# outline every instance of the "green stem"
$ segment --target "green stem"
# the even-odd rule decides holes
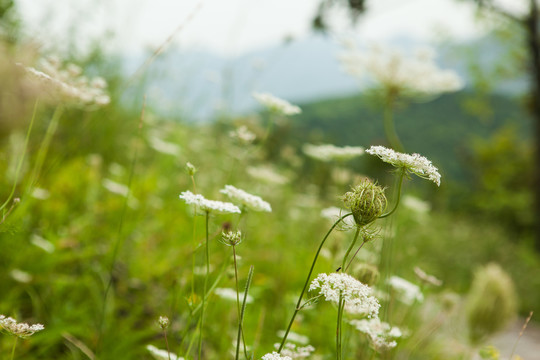
[[[238,315],[239,329],[241,329],[241,336],[243,341],[244,349],[244,354],[247,360],[248,355],[247,354],[247,349],[242,328],[241,315],[241,310],[239,296],[238,274],[237,265],[235,246],[236,245],[232,245],[235,274],[236,297],[237,299],[237,311]],[[237,340],[236,355],[235,360],[238,360],[240,341],[240,336],[238,336]]]
[[[209,275],[209,270],[210,272],[209,265],[210,267],[209,260],[209,213],[210,212],[206,211],[206,223],[205,227],[206,231],[206,271],[204,283],[203,294],[203,300],[201,312],[200,329],[199,333],[198,354],[199,354],[198,359],[201,360],[202,358],[202,339],[204,319],[204,315],[206,304],[206,296],[207,286]]]
[[[303,288],[296,305],[295,310],[292,316],[285,333],[277,353],[280,353],[284,346],[289,333],[295,318],[297,314],[301,308],[301,302],[307,288],[313,271],[320,252],[325,242],[330,234],[337,225],[344,219],[353,213],[348,213],[339,218],[332,226],[326,234],[320,244],[318,248],[311,266]]]
[[[352,262],[358,253],[367,241],[365,240],[364,240],[355,253],[351,258],[348,264],[344,269],[343,272],[347,272],[348,269],[352,263]]]
[[[243,333],[242,326],[245,312],[245,308],[247,303],[247,298],[253,275],[254,268],[253,265],[250,268],[246,284],[240,315],[238,330],[237,339],[236,354],[235,359],[237,360],[239,355],[240,343],[240,339]],[[247,352],[244,348],[246,359],[248,359]],[[245,344],[245,339],[244,341],[244,346]]]
[[[15,336],[14,343],[12,349],[11,356],[11,360],[15,359],[14,358],[15,351],[17,343],[18,338],[19,337]]]
[[[346,268],[346,261],[352,249],[356,243],[359,236],[360,231],[360,227],[357,227],[356,232],[354,238],[346,252],[342,262],[341,271],[344,272],[345,272]]]
[[[400,152],[404,152],[404,148],[398,136],[395,128],[394,119],[394,107],[395,95],[390,91],[387,95],[386,100],[386,104],[384,109],[383,120],[384,128],[386,136],[391,146],[395,150]]]
[[[337,360],[341,360],[342,358],[342,319],[344,306],[345,302],[341,293],[340,296],[338,308],[337,326],[336,333],[336,356]]]
[[[168,360],[171,360],[170,353],[169,343],[168,342],[166,330],[164,330],[164,336],[167,350],[168,356]]]
[[[398,180],[398,186],[397,199],[395,204],[392,210],[389,212],[380,216],[379,218],[384,218],[389,216],[393,214],[396,210],[397,209],[400,202],[403,180],[406,170],[405,168],[402,168],[399,179]]]
[[[10,193],[8,197],[4,203],[0,206],[0,210],[3,210],[11,200],[13,198],[18,181],[18,180],[24,160],[29,141],[30,135],[33,127],[34,121],[36,117],[38,105],[38,101],[36,100],[31,120],[26,134],[24,146],[22,155],[17,165],[14,182]]]

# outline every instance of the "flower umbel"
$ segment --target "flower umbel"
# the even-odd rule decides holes
[[[222,236],[220,240],[222,243],[228,246],[235,246],[241,243],[242,241],[242,235],[241,231],[229,231],[227,232],[222,232]]]
[[[390,326],[387,322],[381,322],[379,318],[373,318],[371,319],[353,320],[349,322],[359,331],[365,333],[368,337],[373,347],[378,351],[395,347],[397,344],[395,339],[401,337],[402,333],[399,328]]]
[[[226,185],[224,189],[220,190],[220,192],[228,196],[231,200],[239,203],[254,211],[272,212],[271,205],[258,196],[250,194],[243,190],[237,188],[231,185]]]
[[[162,330],[166,330],[169,327],[170,323],[169,319],[167,317],[161,316],[160,316],[158,320],[158,324]]]
[[[368,317],[377,316],[379,311],[380,305],[377,299],[371,295],[373,290],[368,286],[355,279],[350,275],[343,273],[335,273],[327,274],[321,273],[310,284],[309,291],[319,289],[320,294],[324,296],[325,300],[330,302],[339,303],[341,296],[345,302],[345,309],[350,313],[367,315]]]
[[[44,327],[42,324],[38,324],[30,325],[26,323],[19,323],[14,319],[10,317],[5,317],[4,315],[0,315],[0,330],[7,333],[18,337],[23,339],[27,338],[31,336],[35,333],[44,329]]]
[[[263,105],[271,111],[279,113],[290,116],[295,115],[301,113],[301,109],[297,106],[292,104],[285,100],[279,98],[271,94],[267,93],[260,93],[254,92],[253,96],[259,103]]]
[[[292,359],[297,359],[308,358],[315,349],[313,346],[309,345],[301,347],[291,343],[286,343],[280,354],[283,356],[289,357]],[[278,343],[274,344],[275,349],[279,349],[280,344]]]
[[[383,146],[373,146],[365,151],[369,154],[377,156],[383,161],[392,165],[397,168],[401,168],[422,178],[432,181],[440,187],[440,182],[441,176],[437,169],[430,160],[416,153],[412,155],[398,152]]]
[[[283,355],[285,356],[280,355],[278,352],[271,352],[273,353],[268,353],[264,355],[261,359],[262,360],[292,360],[291,357],[287,356]]]
[[[329,144],[319,145],[305,144],[302,148],[303,152],[310,157],[321,161],[328,162],[333,160],[342,161],[346,161],[362,155],[364,154],[364,147],[353,147],[351,146],[339,147]]]
[[[218,201],[214,200],[208,200],[203,196],[199,194],[194,194],[190,191],[183,191],[179,196],[179,198],[184,200],[187,204],[196,206],[199,209],[205,212],[214,213],[241,213],[241,210],[235,205],[231,203]]]
[[[424,297],[418,286],[400,277],[396,276],[392,276],[388,279],[388,283],[392,289],[400,294],[399,300],[403,302],[408,305],[412,305],[415,301],[422,302],[424,299]]]

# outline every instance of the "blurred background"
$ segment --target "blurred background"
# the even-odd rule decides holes
[[[381,232],[392,240],[393,251],[382,256],[381,239],[370,245],[361,261],[378,265],[391,253],[392,266],[381,270],[382,278],[395,274],[411,280],[417,265],[443,281],[443,288],[425,288],[426,308],[397,309],[399,321],[415,334],[390,353],[376,355],[386,359],[470,359],[481,346],[493,342],[507,358],[529,311],[540,311],[540,16],[536,0],[255,0],[201,1],[133,0],[0,0],[0,160],[2,216],[0,228],[0,314],[45,325],[47,330],[17,344],[16,359],[151,359],[146,344],[165,347],[156,322],[158,315],[170,316],[172,352],[195,359],[190,346],[197,324],[191,313],[203,279],[193,274],[203,263],[204,222],[177,197],[184,190],[199,192],[211,199],[224,199],[219,190],[229,183],[263,197],[274,208],[271,214],[250,213],[240,221],[231,214],[210,219],[214,238],[232,224],[245,232],[246,240],[239,246],[241,278],[245,279],[250,265],[256,264],[252,290],[255,300],[246,318],[246,338],[259,358],[280,339],[275,333],[284,329],[318,242],[332,223],[321,218],[321,209],[342,206],[340,197],[366,175],[388,188],[389,200],[395,199],[391,169],[367,154],[352,160],[322,160],[306,151],[306,144],[345,146],[393,145],[383,121],[390,111],[404,152],[421,154],[433,162],[442,175],[441,187],[417,178],[406,180],[403,206]],[[514,282],[505,289],[516,297],[515,315],[475,343],[463,329],[471,326],[467,312],[475,272],[496,262]],[[380,79],[393,71],[378,68],[409,58],[425,61],[460,80],[453,90],[410,92],[406,85],[397,90]],[[205,359],[230,353],[235,334],[236,304],[215,296],[206,318],[231,321],[208,321]],[[319,320],[307,311],[295,329],[308,335],[320,359],[332,358],[334,314],[327,308]],[[235,286],[228,262],[230,249],[213,240],[213,279],[220,279],[219,287]],[[269,93],[298,105],[303,111],[294,117],[278,116],[254,99],[252,93]],[[317,270],[335,271],[348,232],[337,232]],[[534,315],[521,341],[523,358],[533,359],[540,339]],[[448,302],[449,325],[426,323],[432,314],[441,314]],[[13,339],[2,333],[0,353],[10,353]],[[369,65],[350,69],[351,54]],[[372,53],[391,56],[389,62],[368,59]],[[69,95],[58,90],[58,81],[69,84]],[[198,171],[193,177],[184,170],[189,161]],[[430,336],[429,325],[442,335]],[[355,358],[368,358],[358,351]]]

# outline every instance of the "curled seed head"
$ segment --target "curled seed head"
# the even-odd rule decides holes
[[[358,185],[344,195],[343,200],[346,207],[350,209],[358,226],[364,226],[372,222],[382,215],[387,205],[387,200],[383,188],[367,179],[365,179]]]

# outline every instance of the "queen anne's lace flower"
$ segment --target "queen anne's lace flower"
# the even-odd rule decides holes
[[[283,356],[276,352],[271,352],[273,353],[268,353],[264,355],[261,359],[262,360],[292,360],[291,357],[283,355]]]
[[[271,111],[278,112],[288,116],[295,115],[301,113],[301,109],[297,106],[292,104],[285,100],[279,98],[271,94],[267,93],[253,93],[253,97],[261,104],[263,105]]]
[[[463,82],[456,72],[449,70],[442,70],[436,65],[434,52],[429,49],[419,51],[411,57],[407,57],[395,50],[378,47],[373,47],[369,52],[361,52],[355,45],[351,45],[346,53],[341,55],[340,59],[346,71],[352,75],[361,79],[370,78],[380,86],[392,91],[411,96],[436,95],[441,93],[459,91],[463,86]]]
[[[44,327],[42,324],[38,324],[30,325],[26,323],[19,323],[14,319],[10,317],[5,317],[4,315],[0,315],[0,330],[23,339],[31,336],[35,333],[44,329]]]
[[[346,161],[362,155],[364,154],[364,147],[350,147],[352,146],[339,147],[329,144],[319,145],[305,144],[302,149],[305,154],[315,159],[326,162],[334,160],[342,161]]]
[[[309,345],[301,347],[291,343],[287,343],[281,351],[281,355],[290,357],[292,359],[299,359],[308,358],[315,349],[313,346]],[[278,350],[281,344],[277,343],[273,345]]]
[[[241,213],[241,210],[235,205],[231,203],[212,200],[208,200],[203,196],[199,194],[194,194],[190,191],[185,191],[180,194],[179,198],[184,200],[187,204],[196,206],[199,209],[205,212],[218,213]]]
[[[371,319],[353,320],[349,322],[358,330],[364,333],[368,336],[373,347],[378,350],[382,350],[392,348],[397,345],[396,338],[399,338],[403,335],[399,328],[390,326],[387,322],[381,322],[379,318],[373,318]]]
[[[255,211],[259,211],[272,212],[271,205],[258,196],[250,194],[246,192],[231,185],[226,185],[224,189],[220,190],[220,192],[228,196],[232,201],[240,203],[250,209]]]
[[[424,299],[424,297],[418,286],[400,277],[396,276],[392,276],[388,279],[388,283],[392,289],[400,294],[400,298],[399,299],[408,305],[412,305],[415,301],[422,302]]]
[[[345,302],[345,310],[354,314],[364,314],[370,317],[378,315],[380,305],[377,299],[371,295],[373,290],[368,286],[355,279],[350,275],[343,273],[336,273],[326,274],[322,273],[315,278],[310,285],[309,290],[320,289],[320,294],[323,295],[326,301],[330,301],[338,304],[341,296]]]
[[[147,345],[146,348],[150,353],[156,360],[184,360],[184,358],[180,357],[173,353],[169,353],[168,351],[159,349],[152,345]]]
[[[413,155],[397,152],[383,146],[372,146],[365,151],[369,154],[377,156],[383,161],[392,165],[395,167],[404,169],[409,172],[413,173],[422,178],[429,179],[439,186],[440,186],[440,180],[441,176],[437,169],[430,160],[418,154],[411,154]]]

